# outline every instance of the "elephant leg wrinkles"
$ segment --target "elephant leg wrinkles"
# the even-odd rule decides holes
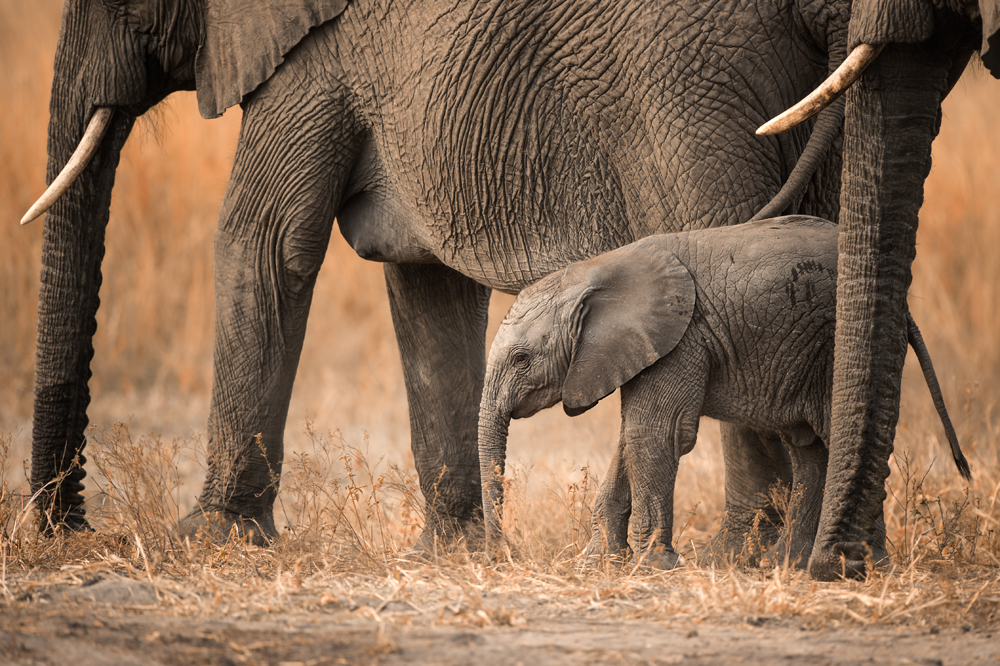
[[[805,432],[788,433],[783,431],[781,435],[791,459],[793,484],[788,493],[782,513],[781,535],[777,543],[768,550],[763,559],[765,566],[782,566],[786,564],[801,569],[806,569],[812,549],[820,518],[828,459],[828,451],[823,440],[809,429]]]
[[[757,561],[762,551],[778,539],[778,526],[781,522],[777,510],[768,499],[772,488],[777,484],[790,485],[792,478],[791,464],[788,453],[776,433],[766,433],[748,427],[720,422],[721,438],[726,471],[725,482],[725,501],[722,525],[713,540],[706,556],[714,559],[741,558],[752,564]]]
[[[700,415],[705,392],[705,380],[698,381],[698,377],[707,377],[697,359],[675,354],[664,358],[622,386],[622,439],[633,509],[632,529],[635,547],[634,563],[660,569],[671,569],[678,565],[679,557],[672,545],[674,502],[674,488],[680,457],[693,449],[696,442]]]
[[[385,264],[385,275],[393,321],[402,363],[410,413],[412,452],[426,506],[427,524],[415,549],[432,552],[437,536],[455,536],[455,528],[472,537],[468,529],[482,515],[478,436],[478,413],[486,367],[485,341],[490,289],[445,266],[432,264]]]
[[[282,467],[283,433],[315,283],[326,250],[351,163],[359,149],[358,132],[335,93],[315,95],[294,78],[295,70],[282,69],[246,102],[240,141],[215,240],[216,316],[214,346],[214,376],[209,424],[208,470],[198,506],[181,521],[181,533],[192,534],[207,526],[215,536],[225,537],[233,526],[252,532],[258,543],[277,535],[272,513]],[[339,113],[343,121],[331,124],[324,119]],[[285,123],[276,123],[273,118],[292,113]]]
[[[599,488],[592,513],[592,526],[591,537],[583,552],[585,568],[598,565],[603,556],[628,560],[631,556],[628,540],[628,529],[632,508],[632,499],[626,467],[626,453],[624,449],[624,439],[620,439],[604,479]]]

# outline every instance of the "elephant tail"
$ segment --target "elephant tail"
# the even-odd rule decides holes
[[[846,96],[842,95],[819,113],[811,134],[803,151],[781,189],[749,222],[795,213],[813,176],[826,159],[835,141],[843,128]],[[828,70],[832,73],[841,67],[846,56],[842,53],[831,59]]]
[[[930,356],[920,332],[910,313],[906,312],[908,340],[916,355],[937,411],[944,427],[946,435],[950,444],[952,454],[959,472],[967,480],[971,480],[971,473],[969,465],[962,451],[955,431],[946,409],[942,394],[932,363]]]
[[[785,183],[773,199],[748,221],[756,221],[794,213],[811,179],[826,158],[843,125],[845,97],[841,97],[820,113],[806,146]]]

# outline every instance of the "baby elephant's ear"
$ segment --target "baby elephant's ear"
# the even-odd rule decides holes
[[[563,388],[562,399],[564,410],[571,416],[584,412],[673,349],[684,334],[692,317],[696,298],[694,281],[687,269],[665,246],[661,238],[650,237],[606,254],[569,266],[564,282],[581,282],[583,295],[576,306],[573,325],[574,342],[571,361]]]

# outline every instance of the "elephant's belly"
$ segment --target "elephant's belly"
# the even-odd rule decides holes
[[[376,191],[367,191],[354,196],[343,205],[337,215],[338,224],[344,238],[361,258],[373,261],[399,263],[439,263],[438,259],[431,250],[418,225],[412,223],[410,214],[396,201]]]
[[[815,409],[811,408],[816,401],[822,401],[822,397],[813,395],[807,388],[793,398],[786,396],[776,396],[763,390],[753,390],[737,389],[709,391],[703,406],[703,415],[722,421],[762,430],[793,432],[804,429],[820,432],[822,427]]]

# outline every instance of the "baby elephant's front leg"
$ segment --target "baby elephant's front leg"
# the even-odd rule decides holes
[[[690,451],[695,446],[703,389],[699,391],[688,382],[664,381],[664,369],[653,366],[622,387],[622,432],[623,454],[632,497],[632,529],[635,547],[634,563],[660,569],[670,569],[677,566],[680,558],[672,547],[673,497],[680,456]]]

